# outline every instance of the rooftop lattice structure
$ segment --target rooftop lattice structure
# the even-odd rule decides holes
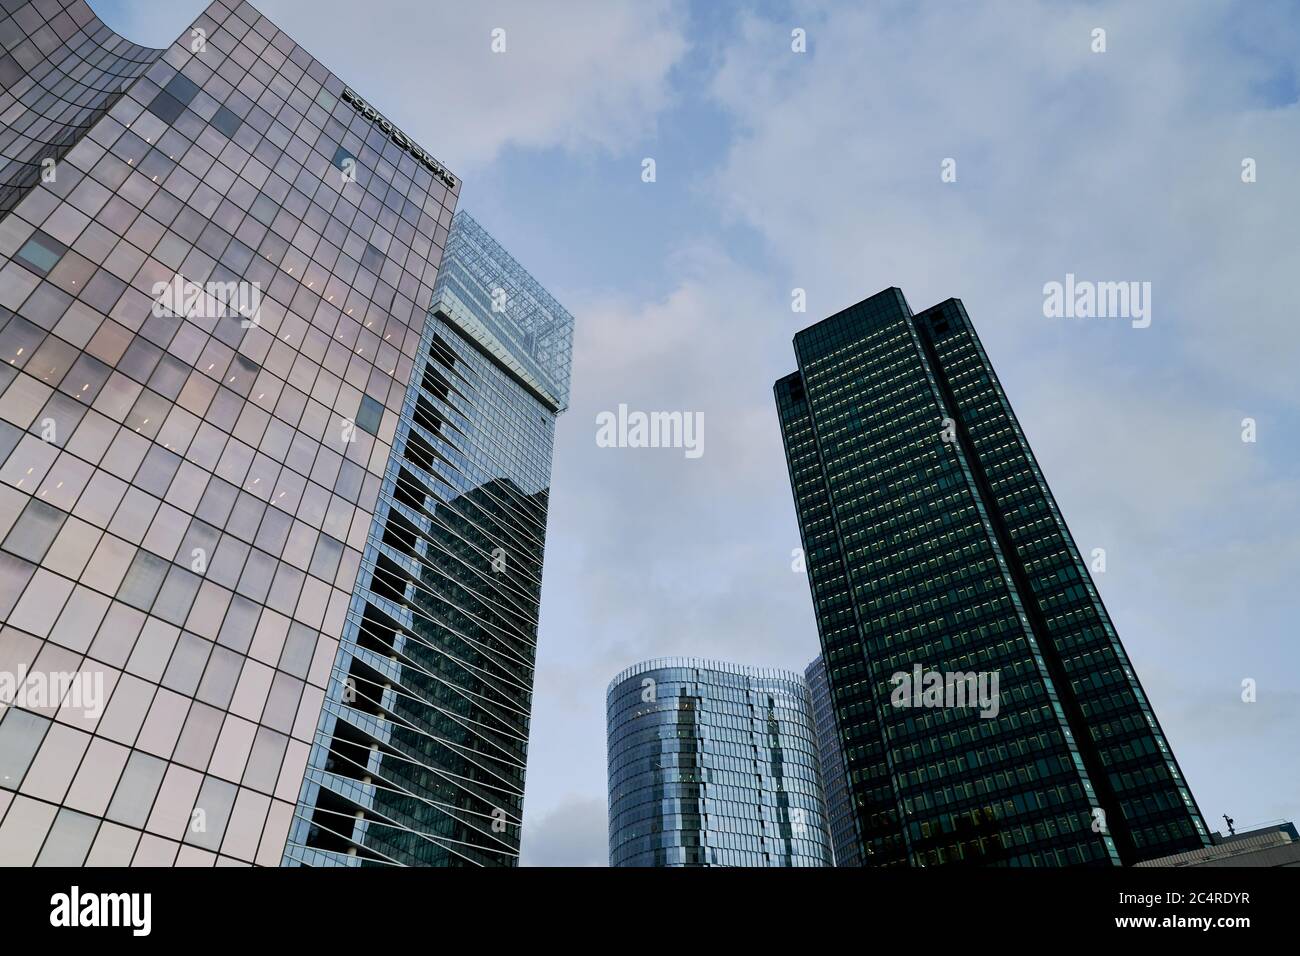
[[[465,211],[455,213],[435,288],[432,308],[443,313],[562,412],[568,405],[574,318],[536,279]]]

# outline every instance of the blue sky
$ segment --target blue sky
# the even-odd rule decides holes
[[[616,671],[644,657],[678,653],[800,669],[818,650],[806,579],[789,568],[798,536],[771,396],[772,380],[794,368],[790,339],[796,330],[889,285],[901,286],[915,310],[951,296],[963,298],[1082,551],[1105,547],[1108,569],[1095,580],[1212,829],[1226,811],[1240,826],[1300,815],[1300,602],[1293,578],[1300,567],[1300,334],[1291,287],[1299,274],[1300,14],[1287,3],[791,3],[739,5],[656,2],[475,3],[266,0],[256,6],[466,180],[461,202],[577,316],[572,402],[557,435],[523,847],[524,863],[605,863],[604,688]],[[597,448],[594,416],[619,406],[705,413],[705,456],[691,461],[675,450]],[[1042,285],[1070,274],[1098,281],[1151,281],[1152,325],[1136,330],[1125,320],[1044,318]],[[203,8],[201,0],[92,2],[105,21],[137,42],[165,45]],[[807,290],[808,313],[791,312],[791,289]],[[491,29],[506,29],[506,53],[490,52]],[[1256,419],[1258,441],[1241,442],[1242,418]],[[807,31],[807,53],[791,52],[792,29]],[[957,160],[957,182],[940,181],[943,159]],[[1241,182],[1244,158],[1256,160],[1257,182]],[[1091,52],[1093,29],[1106,30],[1106,52]],[[641,182],[644,158],[656,160],[656,182]],[[1257,701],[1241,701],[1244,679],[1257,681]]]

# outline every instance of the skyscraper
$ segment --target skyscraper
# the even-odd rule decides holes
[[[1086,568],[960,300],[952,299],[914,315],[899,290],[891,287],[798,333],[793,341],[800,370],[775,382],[776,397],[820,635],[865,865],[970,863],[1011,865],[1126,864],[1209,844],[1204,822]]]
[[[250,5],[216,0],[166,49],[147,49],[117,37],[79,0],[6,2],[0,12],[0,343],[0,825],[0,864],[279,864],[308,758],[352,598],[414,362],[430,348],[425,322],[460,184],[444,167]]]
[[[287,865],[515,865],[518,857],[554,427],[568,397],[573,318],[463,210],[455,216],[400,419],[321,717],[285,859]]]
[[[813,721],[816,734],[824,795],[827,808],[828,828],[831,835],[836,867],[853,867],[862,865],[861,856],[843,756],[824,661],[820,655],[805,669],[805,677],[809,690]]]
[[[799,673],[685,658],[662,658],[636,664],[615,676],[607,692],[610,866],[831,866],[832,859],[807,687]]]

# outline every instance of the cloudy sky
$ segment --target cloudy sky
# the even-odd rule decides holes
[[[793,332],[890,285],[900,286],[915,310],[954,295],[964,301],[1081,549],[1108,552],[1097,584],[1211,827],[1300,818],[1300,449],[1300,319],[1291,289],[1300,271],[1300,11],[1284,2],[915,4],[881,2],[732,4],[615,1],[265,0],[255,5],[466,180],[461,202],[577,316],[571,409],[560,421],[556,446],[523,846],[524,864],[606,863],[604,688],[618,669],[649,656],[687,654],[801,669],[818,651],[806,578],[790,569],[798,535],[771,393],[772,381],[793,369]],[[688,460],[680,450],[597,448],[595,416],[618,407],[704,412],[704,456]],[[1135,330],[1127,320],[1044,318],[1043,286],[1070,273],[1087,280],[1151,282],[1151,327]],[[203,0],[91,0],[100,16],[134,41],[164,46],[193,20]],[[791,311],[792,289],[806,289],[807,313]],[[1257,442],[1242,442],[1244,418],[1256,421]],[[792,51],[792,30],[806,31],[806,53]],[[1257,701],[1241,701],[1245,679],[1257,682]],[[1092,52],[1094,29],[1105,29],[1106,52]],[[956,182],[940,180],[947,158],[956,160]],[[490,50],[496,28],[505,30],[505,53]],[[1254,159],[1256,182],[1243,183],[1243,160]],[[656,181],[642,181],[644,159],[654,159]]]

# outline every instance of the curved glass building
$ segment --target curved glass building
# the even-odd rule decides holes
[[[0,137],[0,217],[10,212],[37,182],[57,182],[56,164],[108,112],[128,88],[163,56],[166,50],[140,46],[120,36],[100,21],[84,2],[6,3],[0,14],[0,111],[5,121]]]
[[[607,692],[610,866],[831,866],[832,857],[808,687],[796,672],[685,658],[662,658],[640,663],[616,675]]]

